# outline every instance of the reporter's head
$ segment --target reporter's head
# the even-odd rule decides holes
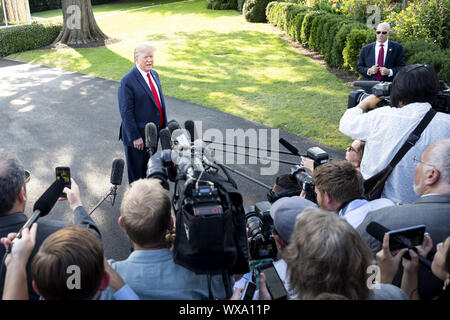
[[[289,244],[282,255],[287,264],[291,290],[302,299],[313,299],[322,293],[336,294],[344,296],[349,299],[368,299],[370,292],[367,283],[368,276],[367,269],[372,261],[372,253],[355,229],[344,219],[333,213],[319,209],[306,209],[297,217],[294,230]]]
[[[171,220],[171,205],[170,200],[165,190],[158,179],[141,179],[132,183],[129,188],[125,193],[121,205],[121,216],[119,219],[119,224],[126,232],[132,242],[144,248],[153,248],[164,245],[166,233],[169,227]]]
[[[439,79],[435,71],[432,66],[425,64],[414,64],[403,68],[400,70],[393,80],[390,94],[391,104],[394,106],[401,107],[414,102],[426,102],[433,104],[439,90]]]
[[[42,244],[32,261],[31,268],[31,274],[33,281],[33,289],[46,300],[86,300],[95,299],[99,296],[100,292],[107,288],[109,281],[109,274],[105,272],[103,252],[100,239],[89,229],[74,225],[70,225],[50,235]]]
[[[23,166],[19,160],[15,155],[0,148],[0,216],[11,212],[24,211],[26,197],[25,190],[25,171]],[[22,211],[18,207],[16,211],[14,207],[20,203],[21,201]]]

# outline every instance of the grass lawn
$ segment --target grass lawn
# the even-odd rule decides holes
[[[230,113],[274,127],[280,128],[338,148],[345,148],[350,140],[338,132],[338,122],[346,108],[348,94],[351,90],[339,79],[311,60],[296,51],[278,36],[269,24],[249,23],[235,10],[217,11],[207,10],[205,0],[197,0],[192,2],[174,3],[137,11],[99,18],[97,22],[105,34],[122,41],[103,47],[83,49],[36,50],[10,55],[11,59],[57,67],[119,81],[133,65],[133,50],[136,44],[146,41],[156,44],[155,69],[159,73],[165,94]],[[116,10],[113,4],[94,7],[96,13]],[[134,8],[137,4],[128,4],[127,8]],[[147,5],[141,1],[138,5]],[[39,14],[45,16],[48,12]]]

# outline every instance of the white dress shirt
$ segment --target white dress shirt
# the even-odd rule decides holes
[[[138,65],[136,63],[136,66],[138,70],[141,74],[150,90],[151,93],[151,88],[148,80],[147,73],[141,69],[140,69]],[[150,79],[151,79],[154,86],[156,90],[158,97],[158,98],[161,104],[161,102],[160,95],[158,87],[151,73],[150,74]]]
[[[341,118],[339,128],[342,133],[356,140],[366,141],[364,152],[360,167],[360,172],[366,180],[386,167],[411,133],[417,126],[431,107],[430,103],[411,103],[401,108],[387,107],[381,107],[365,113],[358,107],[348,109]],[[423,132],[421,137],[396,166],[386,182],[382,197],[388,198],[394,202],[411,203],[417,200],[418,196],[413,190],[414,180],[414,172],[416,165],[413,158],[419,158],[428,146],[441,139],[450,138],[450,115],[438,112]]]
[[[375,51],[375,58],[374,65],[377,65],[378,63],[378,59],[379,51],[381,47],[379,42],[377,41],[376,40]],[[385,65],[388,49],[388,40],[386,40],[383,44],[384,53],[383,62],[383,66]],[[393,75],[393,70],[389,68],[390,72],[388,76],[388,77],[392,77]],[[367,71],[367,75],[372,75],[368,72],[370,71]]]

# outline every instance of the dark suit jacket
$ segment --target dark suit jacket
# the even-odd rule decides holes
[[[374,255],[382,248],[382,243],[378,241],[366,232],[366,227],[370,222],[375,221],[391,230],[422,224],[426,225],[426,230],[432,238],[434,248],[439,242],[443,242],[450,234],[450,195],[431,195],[421,197],[414,203],[383,208],[369,213],[357,229],[357,230],[368,245]],[[443,286],[443,282],[438,279],[427,270],[421,266],[419,272],[419,293],[422,298],[431,298],[437,295]],[[400,281],[397,276],[396,281]]]
[[[44,220],[38,220],[38,227],[35,246],[31,254],[27,265],[28,283],[29,299],[39,299],[39,297],[33,290],[31,282],[32,282],[30,268],[32,259],[37,252],[39,248],[46,238],[53,233],[69,225],[69,222],[46,219]],[[25,224],[28,218],[24,213],[20,212],[16,213],[0,216],[0,237],[5,237],[10,233],[19,231],[21,227]],[[74,224],[91,229],[94,233],[100,237],[100,232],[94,222],[83,207],[78,207],[74,212]],[[0,259],[2,259],[5,253],[4,245],[0,245]],[[2,278],[0,285],[0,292],[3,292],[4,278]]]
[[[393,73],[393,77],[383,76],[382,81],[387,81],[391,82],[401,67],[405,66],[405,60],[402,45],[393,41],[388,40],[388,50],[384,64],[385,68],[392,69]],[[375,63],[375,49],[376,41],[363,47],[360,53],[359,60],[357,64],[357,71],[363,76],[364,80],[376,80],[375,75],[368,76],[367,73],[368,69],[372,67]]]
[[[141,137],[145,142],[145,125],[149,122],[155,123],[159,134],[159,130],[167,125],[167,119],[164,99],[158,75],[153,69],[150,72],[156,82],[160,97],[164,120],[164,124],[160,128],[160,113],[149,87],[135,65],[122,79],[119,86],[118,91],[119,110],[121,115],[122,121],[119,136],[125,145],[133,147],[133,141]]]

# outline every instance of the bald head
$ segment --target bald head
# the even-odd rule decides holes
[[[377,26],[376,31],[377,42],[382,43],[386,42],[388,39],[391,32],[389,23],[384,22],[382,23],[381,23]]]

